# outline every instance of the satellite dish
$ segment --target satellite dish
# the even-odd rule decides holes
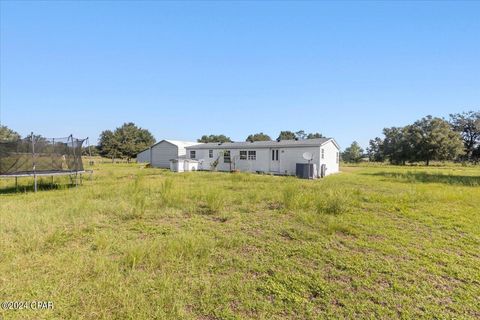
[[[303,158],[308,161],[310,161],[314,158],[313,157],[312,153],[308,152],[304,152],[306,153],[303,153]]]

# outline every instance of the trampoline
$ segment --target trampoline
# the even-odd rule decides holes
[[[65,138],[47,138],[32,134],[25,138],[11,141],[0,141],[0,178],[15,178],[17,185],[17,178],[22,177],[34,177],[34,191],[37,192],[37,178],[44,176],[53,176],[69,175],[73,184],[78,185],[78,179],[85,172],[82,161],[82,145],[88,139],[79,139],[75,138],[71,135]]]

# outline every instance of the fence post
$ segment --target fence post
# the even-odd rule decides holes
[[[32,151],[33,166],[34,182],[34,192],[37,192],[37,179],[36,170],[35,153],[35,148],[34,135],[32,131],[31,133]]]
[[[75,187],[78,187],[78,165],[75,150],[76,144],[75,146],[74,141],[73,134],[70,135],[70,136],[72,143],[72,149],[74,161],[75,173]]]

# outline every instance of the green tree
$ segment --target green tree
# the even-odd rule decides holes
[[[300,130],[295,132],[291,131],[281,131],[277,139],[277,141],[284,140],[298,140],[311,139],[324,138],[324,137],[321,133],[315,132],[317,133],[309,133],[307,134],[304,130]]]
[[[125,123],[120,127],[115,130],[114,134],[119,144],[119,149],[121,156],[129,161],[133,158],[140,152],[155,143],[155,139],[151,133],[147,130],[136,126],[135,124],[130,122],[131,123]]]
[[[394,164],[404,164],[407,162],[425,161],[426,165],[430,165],[430,161],[437,160],[452,160],[458,157],[462,152],[463,145],[460,134],[452,130],[450,124],[446,121],[437,117],[427,116],[411,124],[404,127],[399,127],[385,128],[383,132],[385,136],[380,149],[384,157]]]
[[[412,147],[410,155],[409,154],[410,161],[425,161],[427,167],[432,160],[452,160],[454,159],[463,152],[463,144],[460,134],[452,130],[450,124],[446,121],[437,117],[427,116],[417,121],[407,128],[408,138]]]
[[[221,143],[228,142],[232,142],[232,140],[228,137],[222,134],[218,135],[214,135],[213,134],[209,135],[201,135],[203,136],[199,139],[197,139],[197,142],[204,143],[220,142]]]
[[[363,150],[360,146],[355,140],[350,146],[346,148],[344,152],[342,154],[342,159],[346,162],[359,162],[361,159],[363,154]]]
[[[251,134],[246,138],[247,143],[248,142],[261,141],[270,141],[272,140],[271,137],[266,134],[263,133],[263,132],[259,132],[261,133]]]
[[[369,146],[367,149],[367,153],[370,161],[379,162],[383,162],[385,157],[384,158],[383,147],[383,141],[381,138],[377,137],[375,139],[371,139],[369,142]]]
[[[318,133],[309,133],[306,138],[307,139],[314,139],[325,138],[322,134],[317,132]]]
[[[387,159],[393,164],[404,164],[412,158],[412,147],[410,141],[407,137],[408,126],[406,127],[398,127],[384,128],[383,133],[385,137],[382,146],[383,156]]]
[[[99,144],[98,146],[100,155],[104,156],[105,157],[111,158],[113,163],[115,158],[120,157],[119,144],[113,131],[109,130],[106,130],[100,133]]]
[[[478,161],[475,150],[480,144],[480,111],[469,111],[461,113],[454,114],[450,114],[450,124],[453,130],[461,134],[463,140],[465,151],[465,160],[471,160]]]
[[[281,131],[277,139],[277,141],[286,140],[295,140],[297,137],[295,133],[291,131]]]
[[[305,131],[304,130],[300,130],[296,132],[295,131],[295,135],[296,139],[301,140],[303,140],[307,138],[307,135]]]
[[[125,123],[120,127],[116,128],[115,131],[106,130],[101,133],[99,141],[99,151],[102,156],[112,158],[112,161],[118,157],[126,159],[129,161],[141,151],[147,148],[151,145],[155,143],[155,139],[149,131],[136,126],[135,124],[130,122],[131,123]]]
[[[0,128],[0,140],[16,140],[20,139],[20,134],[11,129],[6,126],[1,125]]]

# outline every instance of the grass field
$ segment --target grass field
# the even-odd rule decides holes
[[[53,301],[54,310],[0,310],[1,319],[210,319],[427,318],[480,318],[480,168],[464,167],[429,168],[423,167],[342,167],[342,173],[321,180],[307,181],[288,177],[202,172],[175,174],[160,169],[145,169],[135,164],[98,164],[92,179],[77,189],[60,187],[35,193],[21,191],[32,181],[22,180],[18,194],[13,191],[14,181],[0,180],[0,301],[25,300]]]

